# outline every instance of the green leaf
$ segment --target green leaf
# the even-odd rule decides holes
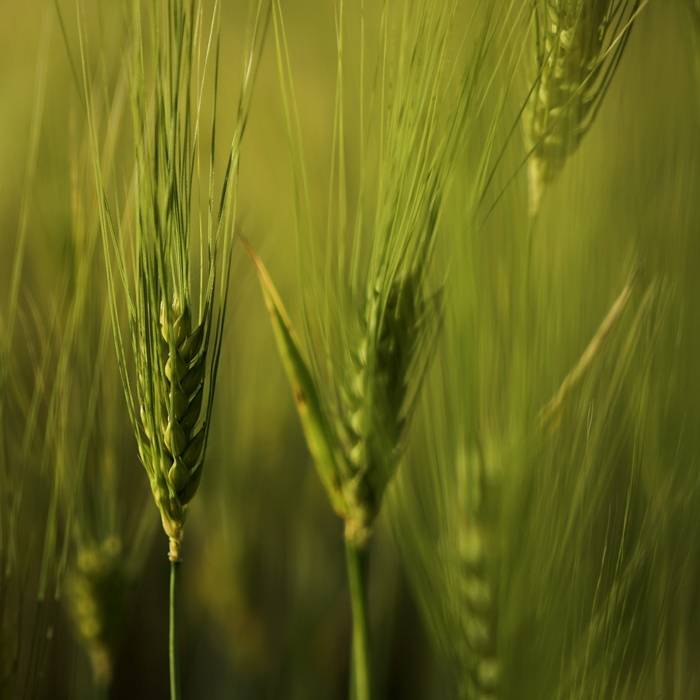
[[[299,341],[276,289],[264,265],[247,240],[239,232],[239,236],[256,266],[267,307],[270,314],[279,352],[284,364],[291,387],[308,446],[316,465],[317,470],[335,511],[342,517],[347,516],[347,508],[342,493],[340,468],[335,439],[312,374],[302,352]]]

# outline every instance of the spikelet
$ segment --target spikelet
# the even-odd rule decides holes
[[[169,559],[178,561],[183,528],[189,503],[197,491],[200,482],[206,437],[206,425],[200,422],[203,401],[207,354],[204,342],[206,317],[193,331],[190,304],[182,304],[177,296],[171,305],[172,319],[168,318],[165,305],[161,304],[160,322],[159,359],[162,372],[155,374],[161,381],[156,393],[159,403],[154,415],[149,415],[148,403],[141,400],[140,411],[143,429],[147,440],[140,445],[141,458],[150,476],[155,498],[161,513],[164,528],[170,540]],[[152,378],[139,375],[139,380],[143,387],[139,392],[140,397],[146,396],[145,385]]]
[[[350,363],[349,376],[343,395],[343,412],[338,428],[351,476],[344,488],[348,511],[346,522],[346,537],[358,544],[363,544],[369,536],[372,524],[379,510],[383,494],[396,469],[401,441],[410,411],[409,385],[421,343],[426,334],[428,305],[421,295],[421,287],[415,274],[395,278],[386,294],[380,284],[375,284],[368,296],[363,317],[360,321],[360,341]]]
[[[466,666],[467,676],[461,680],[468,690],[468,697],[483,700],[496,699],[499,695],[501,676],[501,663],[498,655],[497,642],[497,628],[498,612],[490,576],[490,570],[485,560],[485,553],[481,554],[481,559],[471,559],[462,551],[463,558],[459,587],[462,615],[466,622],[462,631],[461,665]],[[487,535],[475,520],[469,524],[475,542],[479,542],[482,547]]]
[[[573,154],[592,124],[619,62],[636,12],[642,0],[538,0],[535,15],[536,73],[530,108],[524,115],[527,149],[532,151],[528,166],[530,212],[533,217],[539,210],[544,190],[558,175],[567,159]]]

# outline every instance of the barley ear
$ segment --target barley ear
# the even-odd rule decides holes
[[[539,210],[546,187],[555,180],[567,160],[575,151],[594,121],[623,53],[633,22],[647,0],[536,0],[534,12],[535,42],[536,50],[534,88],[531,94],[530,108],[524,112],[526,145],[530,153],[528,171],[530,214],[534,217]]]
[[[77,634],[87,650],[95,679],[102,686],[107,687],[112,680],[114,647],[121,617],[124,611],[126,593],[129,582],[124,570],[121,540],[113,535],[98,544],[82,546],[78,555],[76,565],[69,570],[66,579],[66,600]]]
[[[337,432],[343,437],[346,460],[351,470],[351,478],[344,483],[345,498],[353,515],[346,523],[346,537],[362,546],[370,536],[373,522],[379,511],[384,494],[396,471],[400,458],[405,429],[410,418],[422,370],[417,368],[428,353],[420,353],[426,341],[432,334],[435,317],[439,315],[439,305],[423,298],[421,274],[414,272],[398,275],[387,286],[378,280],[369,291],[363,315],[359,319],[360,339],[352,359],[342,395],[342,410]]]
[[[190,305],[176,294],[170,306],[161,302],[158,323],[159,332],[155,343],[146,343],[145,355],[155,355],[159,371],[152,373],[149,362],[141,365],[138,377],[140,407],[143,435],[139,434],[139,453],[150,477],[153,493],[160,512],[164,529],[169,539],[169,559],[174,562],[179,561],[184,526],[189,503],[195,494],[200,483],[206,438],[206,424],[200,423],[203,401],[205,376],[207,368],[206,328],[209,320],[209,304],[205,305],[202,321],[193,330]],[[158,406],[150,405],[155,397]]]

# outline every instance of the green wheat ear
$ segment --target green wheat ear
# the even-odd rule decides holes
[[[306,167],[281,5],[275,1],[273,15],[287,128],[291,144],[295,194],[298,200],[297,235],[303,255],[299,257],[303,286],[305,339],[310,358],[307,362],[267,274],[256,260],[279,345],[313,457],[335,510],[344,518],[346,540],[351,546],[364,550],[386,490],[397,470],[406,431],[441,319],[440,294],[433,296],[429,278],[443,204],[452,184],[455,164],[465,149],[490,84],[482,72],[496,16],[515,19],[514,4],[507,2],[485,6],[483,20],[473,27],[474,44],[463,42],[456,3],[416,4],[394,9],[387,4],[381,15],[376,74],[383,77],[369,90],[362,88],[359,100],[362,136],[373,148],[359,148],[357,194],[347,190],[344,84],[344,29],[338,32],[335,123],[323,267],[316,264],[319,240],[306,194]],[[344,27],[342,2],[337,27]],[[507,50],[500,58],[509,61]]]
[[[166,352],[165,372],[169,386],[168,396],[162,407],[163,411],[168,417],[163,437],[165,448],[165,456],[172,460],[167,474],[169,483],[181,504],[186,505],[197,490],[204,444],[204,425],[197,428],[202,406],[206,352],[202,347],[204,324],[200,323],[193,332],[191,325],[191,313],[189,304],[182,309],[177,299],[172,306],[174,320],[172,338],[162,315],[161,320],[161,331],[166,342],[162,347]],[[170,347],[175,347],[172,355]]]
[[[124,192],[113,193],[100,157],[99,139],[87,67],[86,49],[80,26],[84,84],[95,179],[100,203],[100,225],[107,272],[111,316],[120,373],[139,453],[170,544],[169,559],[178,563],[188,507],[198,489],[203,469],[229,288],[241,138],[244,132],[267,20],[264,0],[252,0],[247,29],[240,101],[223,173],[219,179],[214,166],[214,146],[218,141],[217,97],[221,2],[215,2],[208,11],[200,1],[188,3],[172,0],[155,4],[151,15],[138,2],[134,2],[131,39],[133,52],[127,73],[130,82],[135,154],[132,186]],[[210,72],[214,75],[211,93],[212,117],[210,134],[204,138],[202,107]],[[210,148],[210,160],[206,180],[206,204],[199,205],[198,162]],[[112,202],[130,202],[134,211],[121,212]],[[126,307],[128,330],[123,330],[122,305]],[[150,17],[150,24],[143,27],[143,17]]]
[[[159,383],[153,392],[154,375],[147,364],[141,367],[137,379],[142,431],[137,435],[140,458],[149,475],[154,496],[160,511],[164,529],[171,543],[169,557],[174,561],[179,560],[179,550],[188,505],[197,491],[200,482],[207,433],[205,423],[200,421],[202,411],[207,364],[206,327],[210,324],[209,305],[205,307],[203,318],[193,330],[191,307],[176,296],[167,314],[165,304],[161,303],[159,321],[160,336],[156,341],[154,349],[159,371],[154,374]],[[155,405],[145,397],[156,398]]]
[[[531,152],[528,167],[531,215],[538,213],[545,188],[555,180],[567,160],[576,150],[593,123],[621,58],[635,18],[647,0],[537,0],[535,4],[535,79],[529,109],[525,111],[526,146]]]
[[[333,420],[333,413],[323,400],[322,395],[277,292],[262,262],[247,241],[242,239],[257,268],[281,355],[291,384],[302,424],[317,470],[334,509],[345,520],[345,538],[359,546],[364,546],[369,538],[385,490],[393,476],[399,460],[401,443],[417,389],[414,385],[416,362],[423,356],[424,343],[432,337],[439,308],[435,300],[440,298],[423,299],[421,282],[417,273],[397,277],[391,283],[388,294],[382,294],[381,286],[375,285],[359,318],[360,339],[349,368],[353,373],[343,385],[340,416]]]
[[[364,543],[370,535],[372,524],[378,513],[383,495],[396,470],[405,429],[411,410],[409,388],[414,375],[413,370],[422,345],[435,321],[437,306],[424,298],[419,275],[414,272],[394,279],[385,295],[379,282],[370,291],[363,314],[359,317],[360,339],[349,367],[350,375],[342,388],[342,410],[337,428],[351,474],[345,487],[345,497],[355,516],[346,524],[346,537],[358,543]]]
[[[119,629],[125,606],[125,593],[129,585],[129,580],[125,573],[121,540],[113,536],[98,544],[85,546],[79,552],[76,564],[67,572],[65,598],[76,632],[88,653],[95,678],[99,684],[107,686],[112,678],[115,635]]]

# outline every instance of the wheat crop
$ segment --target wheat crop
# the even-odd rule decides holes
[[[698,260],[700,252],[698,82],[693,74],[696,1],[430,0],[273,0],[264,53],[265,10],[246,27],[246,3],[194,0],[133,0],[127,3],[49,2],[42,31],[37,31],[44,0],[5,4],[0,30],[0,649],[0,696],[11,699],[168,697],[242,698],[376,697],[482,700],[686,700],[699,697],[700,552]],[[31,92],[39,46],[39,90]]]
[[[533,217],[539,210],[545,189],[557,176],[567,159],[575,152],[594,120],[619,64],[635,18],[646,3],[640,0],[539,0],[534,7],[535,70],[529,108],[524,111],[526,144],[530,154],[527,165],[528,171],[530,212]]]
[[[171,697],[180,697],[176,663],[176,624],[174,602],[185,521],[203,472],[229,286],[241,138],[244,131],[264,22],[262,3],[252,4],[240,101],[223,175],[218,181],[212,154],[206,177],[200,175],[199,159],[216,144],[220,5],[216,2],[207,21],[203,3],[170,0],[146,6],[138,1],[133,4],[129,40],[132,53],[128,76],[131,92],[134,146],[133,187],[112,203],[108,176],[101,161],[85,42],[81,39],[84,85],[97,190],[114,336],[121,375],[140,460],[146,471],[168,541],[171,566]],[[209,143],[203,137],[203,94],[209,94],[212,107]],[[126,334],[121,327],[118,283],[122,288],[127,314]],[[199,176],[206,194],[205,204],[198,206]],[[133,211],[120,212],[120,201],[131,204]],[[133,376],[127,361],[127,351],[132,356]]]
[[[307,262],[316,260],[313,211],[299,210],[297,228],[301,246],[306,338],[311,355],[308,361],[266,270],[254,253],[279,345],[294,392],[309,447],[333,507],[343,519],[354,626],[352,696],[367,699],[372,691],[366,597],[366,548],[385,493],[401,459],[406,433],[439,327],[442,300],[439,285],[431,289],[430,265],[438,234],[443,200],[449,190],[452,165],[463,150],[487,88],[486,53],[495,17],[509,18],[513,5],[486,8],[476,27],[470,51],[459,45],[457,3],[393,11],[386,7],[382,13],[376,71],[378,81],[369,92],[376,115],[368,113],[363,138],[376,147],[359,152],[359,185],[354,206],[347,187],[344,85],[345,8],[338,6],[336,94],[326,255],[325,266],[306,274]],[[306,179],[289,54],[280,5],[274,15],[282,86],[299,200],[303,201]],[[359,98],[362,115],[366,98],[362,83]]]
[[[206,34],[201,4],[173,2],[154,4],[149,45],[143,44],[142,9],[139,2],[134,5],[133,25],[132,102],[136,145],[133,190],[134,213],[125,220],[106,203],[100,212],[117,350],[140,457],[146,469],[170,544],[170,560],[179,561],[183,527],[190,501],[198,488],[205,452],[230,274],[234,197],[241,135],[244,127],[252,73],[247,65],[239,121],[233,136],[222,192],[215,198],[213,162],[210,166],[208,204],[203,212],[193,209],[200,140],[201,99],[205,70],[217,73],[214,57],[219,7],[215,6],[212,22]],[[116,282],[123,283],[128,315],[128,347],[120,329]],[[133,396],[126,360],[127,346],[133,355],[136,389]],[[156,59],[151,80],[145,82],[147,52]],[[133,257],[128,254],[126,225],[133,221]],[[252,33],[253,51],[258,49],[259,7]],[[204,55],[201,77],[195,74],[195,58],[200,50]],[[204,272],[196,279],[192,272],[192,259],[196,257]],[[106,193],[102,171],[96,167],[97,189]],[[191,235],[198,230],[197,216],[205,231],[200,240]],[[213,115],[211,141],[215,140],[217,121]],[[134,267],[130,275],[126,268],[130,257]],[[86,75],[86,95],[92,98]]]

